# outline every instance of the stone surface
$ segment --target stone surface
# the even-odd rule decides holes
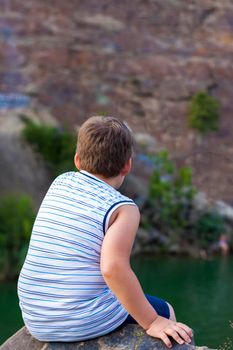
[[[44,162],[39,155],[36,155],[32,148],[22,139],[21,134],[24,124],[20,115],[23,114],[34,120],[41,121],[46,120],[47,123],[55,123],[49,114],[41,109],[40,113],[36,113],[28,109],[21,109],[19,110],[0,111],[0,166],[1,170],[0,177],[0,195],[19,194],[27,194],[32,196],[36,208],[39,206],[51,182],[49,171],[45,166]]]
[[[229,205],[228,205],[222,201],[217,201],[215,207],[215,208],[219,214],[220,214],[226,219],[228,219],[233,225],[233,207]]]
[[[207,201],[206,194],[203,192],[198,192],[194,197],[193,203],[194,207],[196,210],[202,212],[200,211],[205,211],[209,206],[208,199]]]
[[[58,0],[43,1],[31,0],[5,0],[0,3],[0,90],[2,94],[17,93],[21,96],[28,96],[31,103],[39,108],[46,107],[55,118],[64,125],[75,126],[84,121],[87,116],[99,113],[119,115],[123,119],[127,121],[135,132],[148,135],[156,140],[156,147],[166,147],[179,165],[192,165],[195,184],[200,191],[206,192],[209,198],[214,200],[219,199],[232,203],[233,199],[232,173],[233,135],[232,105],[233,95],[233,2],[229,0],[166,0],[134,0],[134,6],[130,0],[109,1],[81,0],[66,1]],[[192,94],[200,90],[207,90],[221,101],[221,121],[219,131],[207,136],[204,142],[197,137],[196,133],[187,127],[187,104]]]
[[[146,335],[142,328],[136,325],[127,325],[121,329],[105,336],[83,342],[69,343],[46,343],[40,342],[33,338],[31,336],[28,332],[25,327],[20,330],[0,347],[0,350],[135,350],[168,350],[162,342]],[[202,348],[197,348],[193,345],[178,345],[177,343],[173,345],[173,350],[191,350],[200,349]]]

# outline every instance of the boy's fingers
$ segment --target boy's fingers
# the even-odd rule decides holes
[[[191,328],[184,324],[180,322],[175,323],[184,330],[185,330],[185,331],[191,338],[193,335],[193,330]]]
[[[189,336],[185,330],[184,330],[179,326],[175,326],[174,328],[179,335],[187,342],[189,343],[191,340],[190,336]]]
[[[172,337],[176,342],[180,344],[184,344],[184,341],[180,336],[177,331],[173,328],[169,328],[166,330],[166,334]]]
[[[167,335],[163,332],[161,332],[159,336],[160,338],[168,348],[171,348],[172,346],[172,344]]]

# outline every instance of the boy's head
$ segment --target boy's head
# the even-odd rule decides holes
[[[126,124],[114,117],[108,117],[96,116],[88,119],[81,127],[78,132],[77,153],[79,160],[80,169],[85,170],[91,173],[101,175],[106,178],[114,177],[120,174],[125,165],[131,159],[133,148],[133,138],[129,129]]]

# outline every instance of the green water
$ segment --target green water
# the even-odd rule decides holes
[[[194,329],[195,341],[197,345],[205,345],[213,348],[217,348],[225,343],[227,338],[230,338],[233,344],[233,330],[229,324],[229,320],[233,321],[233,258],[223,259],[213,259],[208,261],[191,259],[166,257],[155,260],[150,258],[135,260],[133,264],[134,269],[147,293],[154,294],[167,300],[173,305],[176,312],[177,319],[182,322],[187,324]]]
[[[16,283],[2,283],[0,286],[0,344],[9,337],[17,331],[23,324],[20,311],[18,305],[18,301],[16,287]]]
[[[205,261],[182,258],[163,257],[158,259],[146,258],[133,259],[133,268],[142,283],[145,292],[164,298],[170,302],[174,307],[177,315],[177,319],[191,326],[195,332],[196,345],[206,345],[213,348],[217,348],[225,342],[229,338],[233,341],[233,330],[229,325],[229,321],[233,319],[233,258],[223,259],[216,259]],[[22,324],[16,293],[16,284],[0,284],[0,344],[17,330]]]

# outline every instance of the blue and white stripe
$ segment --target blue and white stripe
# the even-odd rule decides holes
[[[100,255],[103,238],[108,226],[111,215],[119,206],[127,204],[135,205],[133,201],[121,194],[102,180],[84,171],[79,172],[70,172],[60,175],[51,185],[42,203],[33,227],[28,253],[18,281],[18,293],[24,322],[32,335],[36,338],[43,341],[76,341],[88,339],[103,335],[117,328],[126,318],[128,314],[105,283],[100,270]]]

